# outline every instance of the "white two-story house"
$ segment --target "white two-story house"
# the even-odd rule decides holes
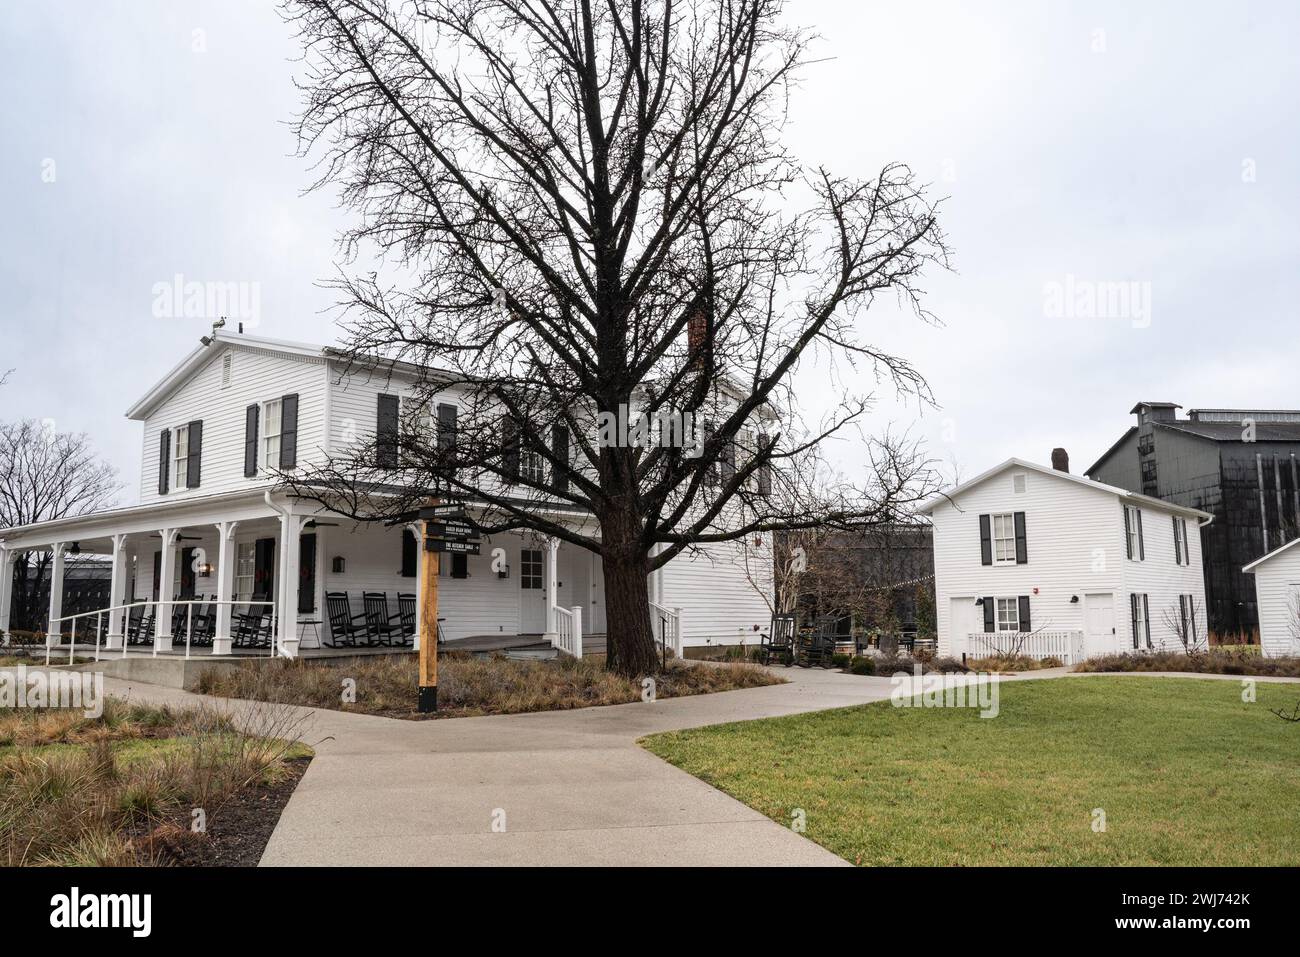
[[[1085,656],[1183,647],[1184,638],[1203,649],[1207,642],[1200,528],[1213,516],[1018,459],[1011,459],[927,502],[923,510],[932,520],[939,655],[983,657],[995,651],[1020,653],[1034,658],[1056,657],[1069,664]]]
[[[223,331],[214,333],[144,394],[126,414],[142,427],[142,477],[138,505],[70,519],[0,530],[0,632],[8,633],[13,558],[24,550],[53,550],[50,635],[71,633],[60,603],[65,554],[101,554],[111,557],[113,573],[105,644],[119,649],[132,628],[130,604],[143,602],[153,619],[149,642],[162,653],[179,647],[189,626],[171,604],[215,598],[219,603],[194,608],[216,620],[210,643],[214,655],[237,651],[240,622],[262,606],[274,612],[270,648],[287,656],[333,638],[327,596],[348,594],[353,615],[362,615],[362,593],[384,594],[395,617],[399,595],[415,596],[418,590],[418,528],[354,522],[287,493],[272,473],[322,463],[347,446],[395,427],[403,397],[416,391],[420,370],[368,372],[346,362],[338,350]],[[555,634],[557,614],[571,621],[576,608],[589,638],[605,631],[602,573],[599,555],[568,543],[523,532],[484,538],[479,555],[442,555],[439,611],[442,635],[450,641],[473,636]],[[649,586],[657,624],[670,617],[674,648],[755,642],[768,621],[772,566],[769,542],[751,540],[706,546],[681,556],[653,574]],[[459,396],[451,387],[433,398],[430,421],[454,424]],[[570,508],[550,516],[594,532],[594,520]],[[505,566],[491,564],[495,550],[504,548]],[[89,617],[79,622],[83,637],[91,624]]]

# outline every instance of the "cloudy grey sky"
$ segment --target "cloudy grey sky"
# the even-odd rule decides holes
[[[868,176],[887,161],[907,161],[943,195],[956,270],[927,284],[943,328],[927,328],[888,309],[868,314],[874,340],[911,358],[929,378],[941,408],[919,417],[915,408],[882,401],[876,424],[912,425],[937,457],[955,460],[967,477],[1013,454],[1044,462],[1054,444],[1068,447],[1076,472],[1091,463],[1129,424],[1128,410],[1137,399],[1170,400],[1189,406],[1300,407],[1292,304],[1300,299],[1299,61],[1300,7],[1276,3],[865,2],[800,0],[789,11],[825,38],[792,104],[791,143],[803,158],[845,174]],[[123,412],[207,332],[206,320],[153,318],[153,286],[179,273],[190,279],[257,282],[261,295],[259,335],[314,341],[334,339],[315,280],[333,273],[333,236],[344,215],[326,194],[300,196],[310,177],[284,124],[296,108],[292,35],[265,0],[51,0],[41,4],[8,3],[0,33],[0,283],[0,369],[17,368],[0,395],[0,418],[52,418],[62,430],[87,431],[129,484],[122,502],[132,502],[138,482],[140,434]],[[1085,318],[1052,304],[1070,277],[1079,296],[1097,282],[1130,283],[1141,298],[1120,318]],[[823,376],[801,380],[811,409],[827,399]],[[838,453],[851,466],[859,452],[847,446]]]

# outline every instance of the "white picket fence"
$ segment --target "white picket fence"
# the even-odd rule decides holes
[[[1037,660],[1051,657],[1059,659],[1063,664],[1072,665],[1081,661],[1086,657],[1083,631],[1046,631],[1026,633],[1025,632],[976,632],[967,634],[967,657],[980,658],[1016,654]]]

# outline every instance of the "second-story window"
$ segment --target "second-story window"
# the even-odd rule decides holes
[[[282,403],[280,399],[275,399],[264,402],[262,414],[262,460],[264,469],[273,469],[279,466],[280,458],[282,423]]]
[[[520,471],[522,479],[529,482],[540,483],[545,482],[545,463],[541,453],[525,444],[520,453]]]
[[[173,488],[177,490],[185,489],[188,485],[189,433],[189,425],[177,427],[173,430],[172,452],[174,481]]]
[[[1142,513],[1139,507],[1125,504],[1124,509],[1126,544],[1126,556],[1131,560],[1144,560],[1144,543]]]
[[[992,515],[992,522],[994,553],[994,559],[996,563],[1016,563],[1016,541],[1014,513],[1004,513]]]

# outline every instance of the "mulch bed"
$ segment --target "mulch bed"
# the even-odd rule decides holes
[[[283,810],[312,759],[305,757],[285,761],[287,777],[273,785],[253,785],[240,790],[218,808],[208,812],[205,833],[192,832],[189,812],[179,813],[149,829],[143,827],[137,842],[146,854],[151,845],[163,865],[205,867],[252,867],[258,864]]]

